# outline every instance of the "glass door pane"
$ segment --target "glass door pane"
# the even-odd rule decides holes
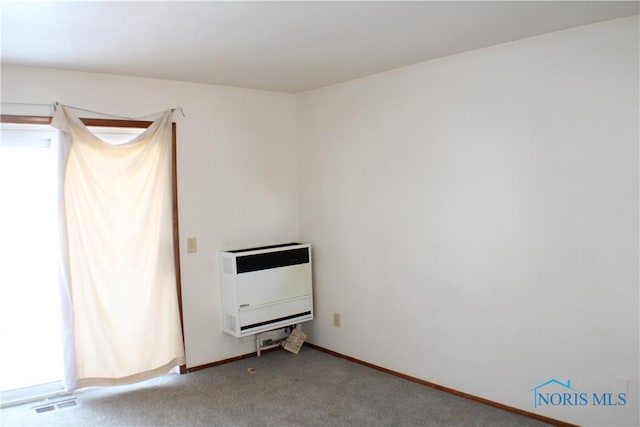
[[[3,124],[0,145],[0,241],[0,335],[2,350],[0,354],[0,390],[10,390],[58,381],[62,378],[61,345],[58,285],[58,219],[57,196],[58,190],[57,175],[58,151],[57,132],[48,126],[34,125],[13,125]]]

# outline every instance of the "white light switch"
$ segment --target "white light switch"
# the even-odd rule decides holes
[[[196,253],[197,251],[197,241],[195,237],[191,237],[187,238],[187,252],[190,253]]]

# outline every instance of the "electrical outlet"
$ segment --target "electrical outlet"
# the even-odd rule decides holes
[[[340,313],[333,312],[333,326],[336,327],[340,327],[341,325],[341,317]]]
[[[188,238],[187,239],[187,253],[196,253],[197,251],[197,241],[195,237],[190,237]]]

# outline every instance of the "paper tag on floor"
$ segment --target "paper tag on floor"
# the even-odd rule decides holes
[[[295,354],[298,354],[306,338],[306,334],[301,331],[297,329],[293,329],[291,333],[287,338],[283,345],[284,349]]]

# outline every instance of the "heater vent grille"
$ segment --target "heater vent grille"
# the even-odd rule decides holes
[[[34,412],[37,414],[53,411],[59,409],[61,409],[78,406],[77,405],[76,397],[71,399],[67,399],[60,401],[38,406],[33,408]]]

